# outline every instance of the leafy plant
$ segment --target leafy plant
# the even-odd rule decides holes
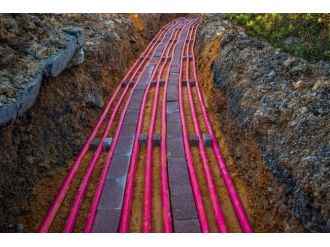
[[[268,13],[266,14],[229,14],[229,18],[239,24],[246,27],[250,34],[267,40],[272,44],[277,47],[283,48],[287,52],[299,57],[306,59],[313,62],[323,59],[324,60],[330,61],[330,14],[286,14]],[[289,42],[290,38],[292,42]]]

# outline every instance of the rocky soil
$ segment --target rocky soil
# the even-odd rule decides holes
[[[202,18],[199,34],[199,65],[200,79],[204,89],[208,92],[206,96],[210,110],[216,113],[221,124],[221,130],[228,149],[237,169],[249,186],[250,202],[254,211],[251,217],[255,230],[261,232],[330,232],[330,226],[330,113],[330,64],[323,62],[312,64],[302,59],[294,57],[272,47],[266,42],[248,36],[243,29],[234,25],[226,19],[225,15],[217,14],[204,14]]]
[[[66,42],[62,32],[63,28],[73,28],[80,27],[84,29],[86,42],[83,50],[85,54],[85,60],[83,64],[69,68],[56,77],[43,79],[40,92],[33,106],[13,123],[0,128],[0,232],[12,232],[25,231],[26,226],[22,223],[22,216],[31,214],[34,210],[29,206],[33,197],[32,188],[42,178],[48,177],[50,181],[57,179],[62,180],[68,165],[66,161],[74,157],[89,133],[109,95],[124,73],[146,44],[163,25],[173,19],[177,15],[169,14],[55,14],[39,15],[29,14],[11,15],[5,14],[0,16],[0,101],[14,99],[17,91],[23,85],[40,62],[66,46]],[[45,197],[50,201],[48,190],[44,188]]]
[[[60,28],[60,24],[55,20],[53,16],[42,15],[0,14],[0,72],[0,78],[1,82],[0,87],[0,104],[7,100],[11,101],[15,100],[17,89],[18,89],[32,78],[34,78],[40,68],[39,64],[42,60],[47,58],[54,54],[60,49],[66,47],[66,39],[64,34]]]

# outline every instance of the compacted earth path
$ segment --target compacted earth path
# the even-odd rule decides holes
[[[115,90],[89,137],[78,155],[52,203],[39,228],[39,232],[196,232],[253,232],[240,197],[236,191],[222,155],[205,106],[196,71],[194,50],[199,19],[195,14],[177,19],[163,27],[131,68]]]

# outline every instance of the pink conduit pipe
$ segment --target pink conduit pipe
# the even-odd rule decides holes
[[[146,162],[145,175],[145,183],[144,206],[144,217],[143,232],[147,233],[151,232],[151,215],[152,193],[152,177],[153,155],[153,137],[154,133],[157,114],[158,102],[160,86],[159,83],[162,77],[162,74],[166,65],[169,53],[173,46],[173,43],[166,52],[164,56],[165,60],[160,69],[157,76],[155,93],[154,95],[152,109],[149,132],[148,131],[147,150]],[[178,32],[178,27],[174,33],[175,33],[174,38]],[[169,74],[169,70],[168,72],[167,74]]]
[[[167,151],[166,147],[167,145],[166,138],[167,140],[166,118],[166,99],[168,84],[168,75],[166,78],[165,85],[163,91],[162,113],[161,122],[161,145],[160,149],[161,155],[160,153],[161,159],[161,192],[163,212],[163,221],[164,231],[165,233],[169,233],[173,232],[171,213],[170,205],[169,190],[168,178],[167,157]]]
[[[168,69],[165,80],[165,83],[163,91],[161,121],[161,138],[160,157],[161,166],[160,170],[161,174],[161,192],[163,212],[163,225],[165,233],[169,233],[173,232],[172,220],[171,213],[170,203],[169,190],[168,178],[167,157],[167,143],[166,114],[166,104],[168,84],[169,77],[170,73],[170,69]],[[172,58],[170,64],[174,63],[173,62],[174,53],[175,49],[173,49],[172,54]]]
[[[197,136],[199,140],[198,147],[202,161],[202,165],[205,176],[208,189],[215,218],[218,228],[220,232],[228,232],[228,231],[223,213],[221,209],[220,202],[217,193],[209,163],[206,152],[205,147],[203,143],[202,135],[197,116],[196,110],[194,104],[191,87],[189,82],[190,76],[190,60],[186,58],[186,72],[188,95],[189,103],[191,111],[194,128]],[[186,53],[186,57],[189,57],[189,47],[192,43],[190,38],[188,45]],[[197,29],[197,26],[193,28]]]
[[[165,233],[169,233],[173,232],[172,220],[171,213],[170,203],[169,190],[168,178],[167,157],[167,139],[166,116],[167,110],[166,104],[168,84],[170,72],[170,69],[168,69],[165,80],[165,84],[164,86],[162,99],[161,126],[161,141],[160,154],[161,170],[160,168],[161,176],[161,192],[163,212],[163,224]],[[174,63],[173,62],[174,53],[175,49],[173,49],[170,64]]]
[[[131,206],[132,195],[133,191],[134,181],[139,150],[139,136],[142,128],[143,120],[147,98],[151,83],[150,83],[156,72],[158,68],[161,61],[161,59],[156,65],[151,76],[148,81],[148,84],[145,90],[141,104],[137,128],[134,141],[132,155],[130,163],[127,181],[125,191],[122,212],[121,219],[119,228],[119,232],[123,233],[128,231],[130,214]],[[169,44],[169,40],[161,55],[162,57]]]
[[[45,217],[38,230],[40,232],[48,232],[49,229],[63,201],[76,173],[80,166],[81,162],[88,150],[91,142],[95,137],[101,125],[106,117],[109,110],[113,102],[121,88],[120,83],[111,97],[96,124],[94,128],[77,157],[70,170],[67,176],[61,186],[60,189],[51,205]],[[125,81],[132,71],[140,61],[140,59],[144,54],[144,52],[139,59],[138,58],[129,71],[127,72],[122,81]]]
[[[141,72],[134,86],[132,91],[127,100],[119,120],[118,126],[115,135],[110,149],[106,159],[104,167],[101,174],[99,183],[95,193],[94,196],[92,204],[90,208],[86,223],[85,225],[84,232],[91,232],[94,222],[98,205],[99,203],[104,186],[106,179],[107,174],[110,167],[111,162],[115,148],[117,144],[120,132],[121,131],[125,115],[126,115],[127,109],[134,90],[140,80],[142,74]],[[168,26],[173,25],[174,22],[171,23],[165,26],[165,29],[162,29],[159,33],[154,39],[153,41],[155,41],[158,37],[162,35]],[[135,72],[133,76],[134,78],[137,73],[140,67],[135,71]],[[155,43],[152,48],[152,50],[155,46]],[[149,57],[150,53],[149,51],[148,55]],[[153,55],[155,51],[156,50],[154,50]],[[156,43],[158,42],[153,42]]]
[[[76,195],[72,208],[69,215],[63,232],[67,233],[72,231],[75,225],[83,199],[91,179],[96,166],[101,154],[103,146],[103,143],[108,134],[109,131],[112,126],[113,122],[122,102],[124,99],[129,88],[129,84],[128,82],[123,93],[119,99],[114,109],[111,114],[110,120],[106,126],[99,143],[97,148],[90,163],[89,164],[86,172],[81,183],[77,194]]]
[[[197,179],[196,170],[195,172],[192,156],[191,149],[190,151],[189,135],[185,118],[184,113],[183,99],[182,92],[182,77],[183,71],[182,73],[183,57],[184,51],[186,47],[186,41],[184,47],[181,54],[181,60],[180,64],[181,64],[179,75],[179,106],[182,124],[183,138],[184,147],[186,156],[187,166],[193,193],[196,206],[200,224],[201,231],[205,233],[210,231],[203,202],[201,193]],[[191,37],[191,27],[189,27],[189,32]],[[187,41],[188,32],[185,39]],[[197,24],[197,20],[194,24],[195,25]]]
[[[194,42],[192,48],[192,52],[194,68],[193,67],[194,73],[194,77],[196,85],[198,100],[200,104],[202,110],[202,114],[207,128],[210,135],[213,141],[213,150],[215,154],[219,168],[223,178],[226,188],[228,192],[236,214],[241,227],[243,232],[249,233],[253,231],[243,205],[233,183],[226,165],[223,157],[218,143],[207,112],[203,98],[198,80],[195,56],[193,48],[195,47],[197,28],[194,34]]]
[[[90,144],[95,137],[101,125],[106,117],[109,110],[120,89],[120,86],[118,86],[112,96],[104,110],[102,114],[98,120],[92,132],[83,146],[75,161],[72,166],[67,176],[61,186],[45,217],[38,230],[38,232],[48,232],[49,229],[62,203],[71,184],[76,173],[80,166],[82,160],[87,152],[89,148]],[[131,72],[129,71],[127,75]]]
[[[89,148],[90,143],[95,137],[109,110],[114,100],[120,89],[120,87],[117,87],[114,93],[106,107],[101,116],[97,122],[95,127],[85,143],[79,154],[77,158],[73,164],[67,176],[61,186],[59,191],[51,205],[45,217],[38,230],[40,232],[48,232],[49,229],[62,203],[71,184],[76,173],[80,166],[81,162]]]

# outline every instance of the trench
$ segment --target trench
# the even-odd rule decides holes
[[[285,212],[290,212],[292,206],[283,199],[283,187],[275,176],[267,167],[262,156],[262,151],[257,139],[251,129],[242,130],[236,122],[230,112],[228,105],[226,96],[217,88],[213,82],[213,66],[219,55],[219,51],[221,36],[215,36],[201,49],[196,49],[198,68],[199,79],[203,94],[211,121],[212,121],[217,138],[236,188],[240,195],[250,220],[255,232],[285,232],[289,231],[298,232],[303,232],[304,230],[298,219],[293,215],[289,213],[289,217]],[[226,197],[227,196],[219,179],[216,179],[220,193]],[[272,205],[275,201],[277,209]],[[288,222],[292,228],[287,228]],[[230,213],[231,209],[224,214]]]
[[[283,187],[278,182],[274,175],[267,168],[263,161],[261,150],[251,130],[246,130],[243,135],[239,135],[238,126],[227,111],[227,99],[213,84],[212,66],[217,57],[220,37],[214,39],[201,51],[196,50],[198,65],[199,80],[209,115],[227,165],[236,188],[251,222],[253,229],[257,232],[280,232],[287,231],[284,224],[287,220],[284,215],[278,213],[272,209],[271,198],[277,197],[279,201],[282,200]],[[50,204],[73,162],[73,157],[66,159],[65,165],[47,170],[33,187],[31,199],[28,208],[20,220],[24,225],[24,232],[36,232]],[[131,210],[130,232],[141,232],[143,225],[143,212],[144,180],[146,157],[146,147],[141,147],[139,152]],[[219,170],[211,148],[206,147],[209,163],[223,212],[230,232],[241,232],[240,227]],[[160,149],[156,146],[153,150],[152,185],[152,232],[163,232],[160,178]],[[68,193],[49,232],[61,232],[64,226],[79,187],[80,182],[94,153],[89,151],[85,157]],[[211,232],[218,232],[216,222],[213,216],[211,201],[202,166],[201,156],[197,147],[192,147],[192,154],[202,195]],[[107,157],[104,152],[98,161],[79,212],[74,232],[82,232],[87,215],[102,169],[102,165]],[[155,87],[151,87],[148,97],[144,119],[142,133],[148,133]],[[183,100],[188,130],[191,135],[195,132],[188,100],[187,88],[183,86]],[[158,102],[158,108],[155,126],[155,133],[161,133],[161,105],[164,87],[160,86]],[[112,79],[121,78],[123,72],[115,75],[106,75],[106,94],[110,95],[118,81]],[[196,98],[196,89],[192,86],[192,94],[202,132],[207,132],[202,119],[201,109]],[[113,136],[117,127],[120,115],[123,110],[122,104],[109,131],[108,136]],[[84,137],[90,132],[91,126],[101,109],[97,109],[92,116],[89,125],[84,130]],[[303,231],[298,220],[293,216],[290,220],[294,231]],[[137,15],[132,15],[133,21],[140,32],[145,31]],[[105,121],[96,135],[100,137],[105,130]],[[130,57],[127,67],[131,64],[138,54],[136,53]],[[290,205],[282,203],[282,210],[290,209]],[[124,89],[122,87],[114,101],[114,105]],[[51,92],[46,91],[39,97],[47,97]],[[255,174],[250,177],[251,172],[246,173],[246,169],[252,170]],[[169,68],[167,66],[163,72],[162,78]],[[75,73],[74,68],[65,73]],[[108,119],[112,111],[108,112],[106,119]],[[57,81],[67,79],[59,77]],[[84,81],[84,75],[79,79]],[[274,189],[274,184],[279,186]],[[126,95],[123,102],[127,100]]]
[[[90,132],[101,111],[100,107],[86,106],[82,103],[82,91],[93,86],[90,80],[102,81],[103,85],[101,97],[105,103],[126,71],[133,63],[139,54],[145,47],[158,29],[177,15],[166,15],[150,22],[148,15],[143,17],[137,14],[127,15],[132,21],[141,40],[134,44],[129,40],[123,40],[121,48],[127,49],[130,44],[134,47],[128,51],[123,51],[121,55],[110,61],[118,60],[115,66],[108,64],[106,51],[100,56],[97,52],[106,49],[101,46],[96,48],[96,52],[86,54],[84,65],[78,67],[74,67],[66,70],[56,78],[47,79],[46,84],[41,87],[41,92],[32,108],[12,126],[2,128],[1,132],[7,136],[7,132],[14,130],[25,124],[32,130],[45,125],[43,117],[38,117],[43,114],[47,117],[53,111],[60,109],[67,103],[67,99],[73,101],[72,106],[75,114],[69,117],[77,118],[73,124],[73,134],[72,138],[76,138],[74,145],[69,148],[71,154],[67,154],[67,150],[62,150],[60,146],[49,147],[55,157],[48,160],[60,165],[48,165],[45,158],[46,165],[40,168],[38,174],[34,173],[32,188],[27,188],[27,200],[15,199],[17,203],[17,208],[24,207],[12,216],[7,212],[12,222],[16,221],[17,225],[8,223],[2,231],[36,232],[51,203],[73,163],[73,159]],[[68,192],[51,229],[50,232],[61,232],[78,188],[84,172],[92,157],[92,152],[88,152],[73,182],[73,186]],[[97,164],[79,214],[74,232],[82,232],[89,208],[105,158],[103,153]],[[121,106],[108,135],[113,136],[122,110]],[[97,138],[101,136],[105,127],[105,120],[97,134]],[[32,138],[37,138],[41,131],[32,134]],[[50,140],[52,146],[58,140]],[[80,128],[82,118],[85,122]],[[56,160],[58,156],[62,156],[61,160]],[[119,95],[125,90],[121,88]],[[75,89],[75,95],[70,91]],[[106,118],[110,117],[110,110]],[[143,26],[147,24],[148,30]],[[35,162],[41,163],[39,159]],[[79,134],[74,133],[79,130]],[[119,46],[115,45],[114,49]]]

